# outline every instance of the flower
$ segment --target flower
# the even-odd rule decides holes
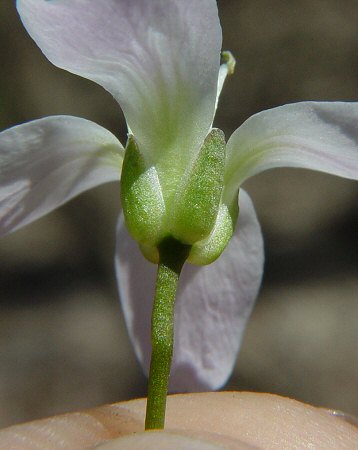
[[[207,227],[193,238],[187,234],[188,226],[177,226],[182,217],[175,212],[181,201],[177,188],[193,167],[207,137],[213,135],[212,126],[218,98],[229,68],[227,59],[220,67],[221,32],[216,2],[211,0],[17,0],[17,8],[26,29],[48,59],[57,66],[102,85],[121,105],[126,118],[130,138],[126,153],[132,142],[138,152],[150,192],[142,187],[141,192],[153,194],[155,209],[147,210],[147,219],[154,222],[151,227],[137,222],[132,226],[127,216],[127,224],[151,259],[155,259],[155,247],[163,229],[172,230],[194,249],[192,259],[202,264],[217,257],[234,233],[223,254],[214,263],[204,266],[185,265],[176,306],[176,335],[171,383],[172,388],[178,390],[214,389],[223,385],[232,371],[243,331],[259,289],[264,261],[261,231],[249,196],[241,189],[239,196],[239,214],[237,220],[237,200],[239,188],[246,179],[267,169],[284,166],[310,168],[352,179],[358,179],[358,103],[306,102],[282,106],[254,115],[236,130],[227,142],[219,196]],[[93,122],[71,116],[52,116],[4,130],[0,135],[0,228],[2,234],[12,232],[54,209],[83,191],[105,182],[119,180],[125,149],[114,135]],[[121,217],[118,222],[116,260],[118,284],[127,325],[137,356],[147,372],[150,353],[150,313],[154,287],[155,266],[143,258],[136,243],[130,238]]]

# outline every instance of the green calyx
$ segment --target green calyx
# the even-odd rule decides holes
[[[125,223],[132,237],[140,243],[148,247],[156,246],[160,240],[163,219],[165,214],[165,207],[162,195],[160,184],[154,167],[146,168],[145,162],[133,137],[131,135],[128,140],[123,163],[121,179],[121,202],[125,217]]]
[[[239,212],[237,202],[235,202],[229,209],[225,204],[221,203],[220,206],[213,229],[208,237],[196,243],[192,247],[188,258],[188,262],[198,265],[206,265],[212,263],[219,257],[226,247],[234,232]]]
[[[171,237],[190,248],[188,259],[191,263],[201,265],[211,263],[222,253],[233,233],[237,217],[237,205],[228,206],[222,203],[222,196],[224,185],[225,155],[225,141],[223,131],[213,128],[206,138],[194,161],[180,177],[180,181],[175,193],[170,197],[170,201],[163,201],[166,197],[162,191],[162,185],[166,184],[162,173],[160,179],[154,166],[148,167],[133,136],[129,137],[124,158],[121,181],[121,199],[126,225],[133,238],[138,241],[142,252],[146,258],[155,263],[159,262],[159,255],[158,248],[164,240]]]
[[[236,61],[233,55],[230,51],[222,51],[221,56],[221,64],[226,64],[227,66],[228,75],[232,75],[234,73],[236,64]]]
[[[171,219],[173,236],[182,242],[192,245],[208,236],[211,232],[215,223],[219,208],[223,186],[225,159],[225,141],[223,132],[217,129],[213,129],[206,138],[190,171],[184,176],[173,200],[173,215]]]

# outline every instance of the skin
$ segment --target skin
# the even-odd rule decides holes
[[[351,450],[358,449],[358,429],[354,424],[354,418],[336,416],[330,411],[324,410],[289,399],[273,395],[242,392],[222,392],[220,393],[184,394],[168,397],[166,424],[165,431],[157,431],[143,432],[145,409],[145,399],[132,400],[76,413],[72,413],[10,427],[0,431],[0,450],[17,450],[34,449],[53,450],[57,449],[86,450],[94,448],[104,450],[138,449],[155,450],[185,449],[189,450],[242,449],[300,449]]]

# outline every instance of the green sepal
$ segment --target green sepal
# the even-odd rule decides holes
[[[239,212],[237,202],[234,202],[229,209],[225,204],[221,204],[217,216],[215,224],[209,236],[205,239],[194,244],[191,249],[188,259],[189,263],[197,265],[206,265],[215,261],[222,253],[226,247],[234,232]]]
[[[162,225],[165,209],[161,188],[155,167],[147,168],[143,157],[133,136],[129,136],[124,157],[121,179],[121,201],[126,225],[129,232],[135,240],[148,246],[155,246],[163,239],[162,230]]]
[[[236,61],[233,55],[230,51],[222,51],[221,54],[221,64],[226,64],[227,68],[227,71],[228,75],[232,75],[234,73],[236,64]]]
[[[159,264],[159,255],[158,246],[154,245],[147,245],[143,243],[140,243],[139,245],[142,255],[149,261],[155,264]]]
[[[172,235],[182,243],[193,244],[203,239],[209,235],[214,227],[219,208],[221,195],[223,187],[225,160],[225,142],[224,133],[218,129],[213,129],[206,138],[192,167],[184,177],[175,196],[172,206],[173,216],[170,218]]]

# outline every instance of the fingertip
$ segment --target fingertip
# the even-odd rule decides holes
[[[132,434],[95,446],[90,450],[137,450],[141,448],[148,450],[203,450],[253,450],[256,448],[236,439],[230,439],[220,435],[208,433],[201,433],[177,431],[147,431],[145,432]]]

